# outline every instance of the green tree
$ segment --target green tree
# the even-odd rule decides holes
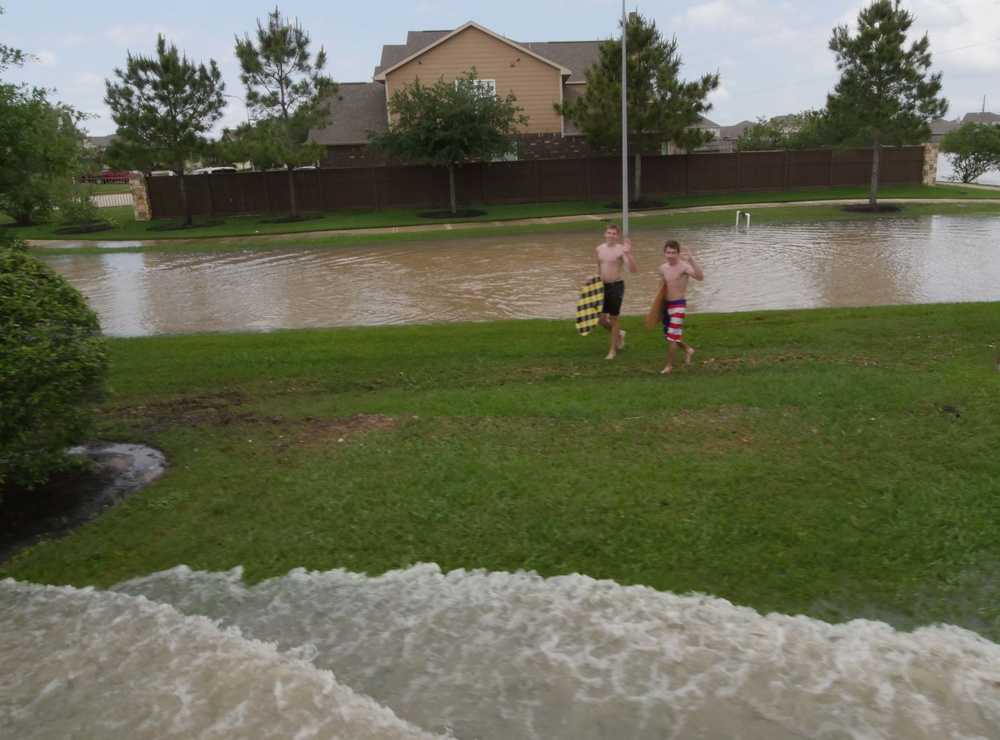
[[[843,146],[870,146],[874,152],[868,205],[875,207],[877,198],[879,165],[882,147],[918,144],[930,140],[930,120],[945,116],[949,103],[938,96],[941,86],[941,74],[928,74],[931,61],[928,35],[923,36],[906,48],[907,33],[913,22],[912,15],[900,7],[900,0],[877,0],[859,12],[857,36],[851,36],[846,25],[836,26],[828,46],[836,54],[836,63],[841,76],[833,91],[828,94],[826,107],[833,143]]]
[[[388,111],[394,118],[387,131],[377,134],[369,133],[369,147],[387,156],[430,165],[444,167],[448,170],[450,207],[453,214],[457,209],[455,186],[455,168],[466,162],[477,159],[489,161],[507,154],[515,148],[517,128],[527,123],[528,117],[522,114],[512,90],[501,98],[479,81],[474,68],[455,81],[446,81],[442,77],[432,86],[423,85],[418,78],[393,92],[388,101]]]
[[[626,25],[626,57],[628,146],[635,159],[634,198],[641,199],[641,152],[657,149],[665,142],[671,142],[688,152],[710,141],[712,135],[696,128],[703,114],[712,108],[704,98],[719,85],[719,74],[707,74],[694,81],[685,82],[678,79],[682,62],[677,52],[677,38],[665,41],[653,22],[636,13]],[[599,47],[599,59],[585,71],[587,90],[577,99],[556,104],[556,111],[576,122],[594,149],[619,149],[622,139],[621,114],[622,47],[621,38],[602,41]]]
[[[257,21],[256,46],[247,33],[243,40],[236,36],[236,55],[242,68],[240,78],[246,90],[246,103],[256,119],[253,125],[246,124],[238,128],[236,139],[242,146],[242,150],[257,164],[271,163],[283,165],[287,172],[291,220],[299,218],[293,168],[316,161],[323,154],[323,147],[308,140],[309,129],[323,126],[329,117],[329,108],[321,103],[326,96],[336,94],[337,85],[321,73],[326,64],[326,53],[322,46],[314,56],[309,52],[310,39],[298,22],[285,20],[276,7],[268,16],[266,25]]]
[[[83,134],[78,125],[85,117],[68,106],[50,101],[46,90],[11,84],[0,84],[0,167],[0,209],[22,226],[49,220],[56,206],[68,196],[75,178],[82,169]]]
[[[947,158],[958,179],[964,183],[971,183],[990,170],[1000,170],[1000,125],[991,123],[967,122],[945,134],[941,141],[940,150],[947,154]]]
[[[795,150],[823,148],[828,145],[828,135],[825,129],[825,117],[822,111],[807,110],[800,113],[766,119],[762,118],[746,129],[736,141],[735,147],[737,151],[752,151],[790,149]]]
[[[788,149],[788,133],[775,118],[769,120],[762,117],[753,124],[745,129],[735,142],[735,149],[742,152],[776,150]]]
[[[153,163],[165,163],[179,175],[183,175],[186,161],[204,150],[208,145],[206,134],[221,117],[225,102],[223,94],[225,87],[215,60],[210,60],[208,67],[189,61],[171,42],[170,46],[160,34],[157,38],[155,57],[128,54],[125,70],[115,68],[116,84],[107,79],[105,101],[117,126],[115,149],[115,159],[136,169],[149,169]],[[179,179],[185,225],[192,225],[192,219],[184,178]]]
[[[11,66],[22,66],[24,62],[31,55],[26,55],[22,50],[10,47],[5,44],[0,43],[0,72],[4,71]],[[0,5],[0,15],[4,14],[4,9]]]
[[[0,229],[0,493],[32,489],[75,463],[66,453],[69,447],[85,442],[93,427],[95,405],[103,396],[108,368],[107,351],[96,314],[89,308],[83,296],[51,268],[29,255],[26,244]]]
[[[20,225],[49,219],[56,204],[63,201],[80,167],[83,135],[78,125],[85,117],[69,106],[51,102],[47,90],[0,82],[0,199],[0,210],[8,214]],[[0,74],[10,67],[20,67],[32,57],[18,49],[0,43]]]

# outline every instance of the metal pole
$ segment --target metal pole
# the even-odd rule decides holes
[[[625,0],[622,0],[622,37],[621,41],[622,51],[622,70],[621,81],[622,119],[621,124],[622,132],[622,228],[624,237],[629,235],[628,218],[628,140],[627,117],[626,54],[626,35],[627,21]]]

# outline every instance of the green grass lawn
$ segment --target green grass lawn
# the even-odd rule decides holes
[[[428,209],[317,214],[317,218],[292,224],[263,223],[274,216],[254,216],[212,219],[200,217],[195,222],[222,221],[220,225],[173,231],[153,231],[149,229],[177,222],[173,221],[135,222],[131,207],[101,209],[117,226],[107,231],[68,236],[56,234],[58,226],[44,225],[17,229],[15,233],[26,239],[71,239],[75,241],[115,241],[196,239],[214,248],[217,239],[275,234],[292,234],[292,238],[283,241],[284,246],[412,239],[413,235],[376,234],[372,235],[355,234],[315,236],[315,232],[368,229],[389,229],[402,226],[441,226],[441,220],[422,217]],[[732,223],[732,211],[691,212],[686,209],[731,205],[734,210],[751,203],[792,204],[804,201],[851,199],[867,203],[867,188],[853,187],[765,193],[669,197],[665,215],[650,215],[638,210],[630,214],[630,222],[647,226],[690,226]],[[525,218],[550,218],[589,214],[620,220],[620,210],[607,208],[607,201],[557,202],[480,207],[486,214],[478,217],[444,220],[449,223],[468,225],[482,224],[482,228],[464,228],[445,232],[438,228],[415,238],[464,238],[494,231],[497,224]],[[1000,192],[952,185],[931,186],[883,186],[879,192],[879,199],[935,200],[943,199],[951,203],[909,203],[902,215],[923,215],[931,213],[963,213],[1000,212]],[[755,224],[782,221],[881,217],[846,213],[832,206],[782,206],[757,209],[753,215]],[[511,233],[594,229],[593,221],[585,220],[575,223],[555,223],[547,225],[505,226]],[[174,248],[186,250],[203,248],[197,245],[185,245]],[[980,203],[963,203],[968,198]]]
[[[943,620],[1000,639],[1000,593],[994,573],[1000,558],[1000,371],[1000,305],[970,304],[691,315],[684,329],[698,350],[693,365],[661,377],[666,348],[660,332],[641,329],[641,317],[623,317],[630,344],[614,362],[606,362],[604,334],[581,339],[569,321],[533,321],[112,339],[112,392],[102,410],[102,438],[145,443],[166,452],[170,469],[149,487],[75,534],[33,548],[0,565],[0,575],[46,583],[102,586],[180,564],[216,572],[241,565],[252,582],[299,567],[322,570],[341,567],[373,574],[429,560],[449,568],[532,569],[545,576],[577,572],[681,593],[703,592],[759,609],[837,620],[872,616],[905,628]]]

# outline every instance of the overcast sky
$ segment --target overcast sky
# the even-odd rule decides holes
[[[36,59],[20,69],[8,69],[4,79],[56,90],[54,98],[95,116],[85,124],[91,135],[112,134],[115,127],[103,102],[106,78],[114,78],[114,69],[125,65],[127,52],[151,56],[159,32],[195,62],[217,61],[229,94],[243,98],[234,51],[235,36],[253,32],[275,3],[228,0],[149,2],[113,0],[87,4],[74,0],[0,0],[0,42],[34,55]],[[833,27],[842,23],[853,27],[859,10],[869,3],[848,0],[646,0],[637,6],[633,0],[626,7],[654,20],[664,37],[676,36],[683,63],[682,78],[689,79],[718,70],[722,77],[708,117],[722,126],[821,107],[838,76],[828,43]],[[384,44],[403,44],[408,30],[452,30],[470,20],[512,40],[524,42],[600,40],[619,35],[622,0],[372,0],[368,2],[301,0],[286,0],[277,4],[284,15],[298,18],[316,48],[325,47],[328,57],[327,73],[338,82],[370,81]],[[914,37],[929,33],[935,72],[943,72],[943,95],[950,101],[949,119],[980,111],[1000,112],[1000,0],[913,0],[903,4],[915,17]],[[247,117],[244,104],[232,98],[221,126],[234,126]]]

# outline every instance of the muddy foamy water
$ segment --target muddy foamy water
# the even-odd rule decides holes
[[[880,622],[858,621],[835,626],[805,617],[758,613],[708,596],[681,596],[574,575],[544,579],[528,573],[442,572],[435,565],[420,565],[372,578],[339,570],[322,573],[298,571],[247,588],[238,572],[198,573],[182,567],[123,583],[108,591],[49,587],[3,581],[0,594],[0,736],[14,738],[210,738],[412,738],[436,736],[512,739],[793,738],[1000,738],[1000,647],[964,629],[938,625],[903,634]]]

